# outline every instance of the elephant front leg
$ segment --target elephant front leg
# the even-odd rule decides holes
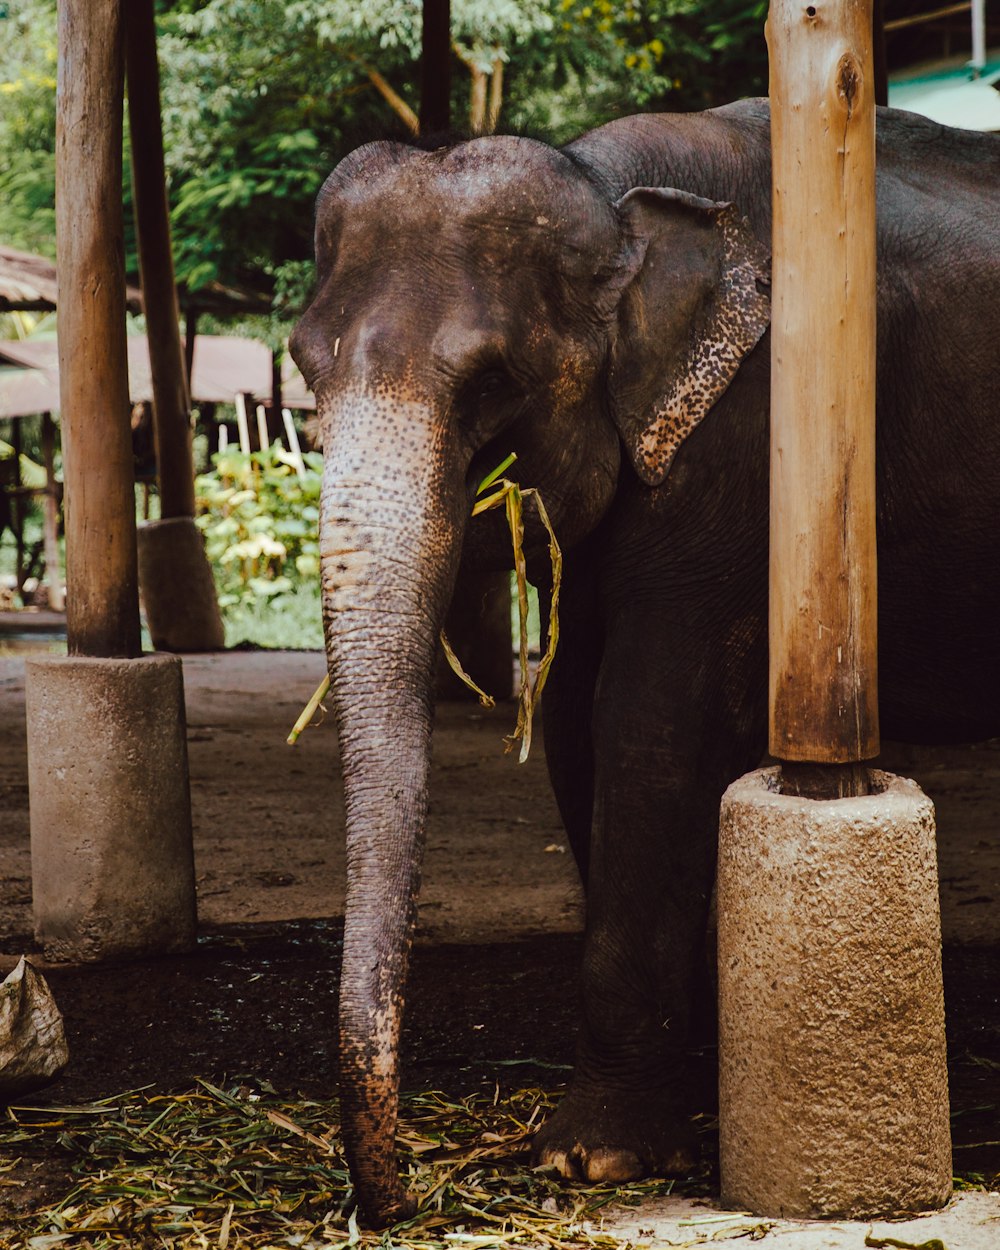
[[[688,1173],[698,1158],[690,1115],[688,1057],[696,1002],[709,991],[706,929],[714,875],[719,803],[725,784],[756,761],[759,743],[729,741],[727,750],[708,731],[712,710],[705,690],[688,688],[690,700],[678,696],[683,677],[649,682],[639,689],[615,666],[634,666],[640,650],[609,648],[595,703],[595,798],[582,985],[582,1017],[574,1077],[562,1103],[535,1138],[535,1158],[570,1179],[619,1182],[650,1175],[670,1176]]]

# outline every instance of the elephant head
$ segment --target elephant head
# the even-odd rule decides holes
[[[500,538],[483,518],[464,541],[476,483],[512,450],[520,457],[511,476],[540,489],[560,541],[569,547],[595,527],[615,495],[623,452],[645,483],[660,484],[684,435],[704,416],[766,327],[766,257],[732,208],[674,191],[638,188],[612,204],[569,157],[533,140],[497,136],[431,152],[383,142],[360,149],[337,167],[319,195],[316,233],[318,293],[293,334],[291,349],[317,399],[325,456],[320,532],[325,630],[345,781],[348,885],[340,1005],[340,1038],[344,1134],[358,1198],[367,1221],[384,1226],[408,1212],[395,1161],[399,1039],[425,823],[434,655],[463,547],[475,548],[483,561],[504,558]]]

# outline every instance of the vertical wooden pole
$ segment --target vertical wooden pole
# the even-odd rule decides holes
[[[22,497],[19,492],[22,483],[21,472],[22,436],[20,420],[16,419],[12,422],[11,440],[14,459],[12,488],[10,496],[11,520],[15,541],[15,573],[17,594],[23,598],[23,588],[25,577],[23,524],[25,511]]]
[[[272,350],[271,359],[271,414],[273,418],[275,433],[280,427],[281,414],[283,406],[283,392],[282,363],[284,355],[283,350]]]
[[[46,487],[44,499],[44,540],[46,575],[49,607],[56,611],[62,611],[64,607],[63,585],[60,564],[58,542],[58,489],[54,471],[55,425],[49,412],[42,415],[42,452],[46,478]]]
[[[126,658],[140,655],[135,514],[125,340],[125,294],[122,207],[122,137],[123,66],[120,0],[64,0],[59,4],[56,133],[56,234],[59,275],[59,365],[63,439],[67,562],[67,634],[70,654]]]
[[[771,69],[773,176],[773,267],[771,425],[770,752],[781,760],[841,764],[868,759],[878,753],[874,435],[875,367],[875,261],[874,88],[872,72],[872,0],[772,0],[767,30]]]
[[[185,318],[184,359],[186,384],[189,397],[194,397],[193,384],[193,366],[196,341],[198,317],[197,309],[188,306]]]
[[[450,78],[451,56],[450,0],[423,0],[422,14],[420,129],[422,133],[446,132],[450,127]]]
[[[189,398],[179,326],[179,311],[172,258],[169,213],[166,189],[153,0],[129,0],[126,24],[126,58],[132,171],[141,278],[151,368],[155,434],[162,518],[195,516],[194,473]]]

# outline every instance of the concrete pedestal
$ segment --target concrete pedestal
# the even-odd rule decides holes
[[[153,655],[128,660],[69,657],[42,657],[27,662],[26,698],[33,894],[36,933],[49,960],[92,961],[187,950],[195,944],[196,916],[190,797],[181,663],[176,657]]]
[[[940,951],[940,927],[933,805],[912,781],[873,771],[874,795],[822,802],[779,794],[779,770],[766,768],[734,782],[722,800],[719,867],[720,1139],[723,1202],[764,1216],[857,1218],[940,1207],[951,1194],[951,1152]]]
[[[219,610],[213,575],[205,553],[203,537],[191,517],[176,517],[143,523],[137,530],[139,589],[153,646],[157,651],[194,652],[222,649],[224,643],[224,629]]]

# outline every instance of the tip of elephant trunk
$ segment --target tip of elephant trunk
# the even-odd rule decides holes
[[[383,1230],[397,1225],[414,1217],[418,1209],[418,1204],[415,1198],[399,1186],[391,1194],[369,1195],[359,1193],[359,1222],[363,1227],[373,1230]]]

